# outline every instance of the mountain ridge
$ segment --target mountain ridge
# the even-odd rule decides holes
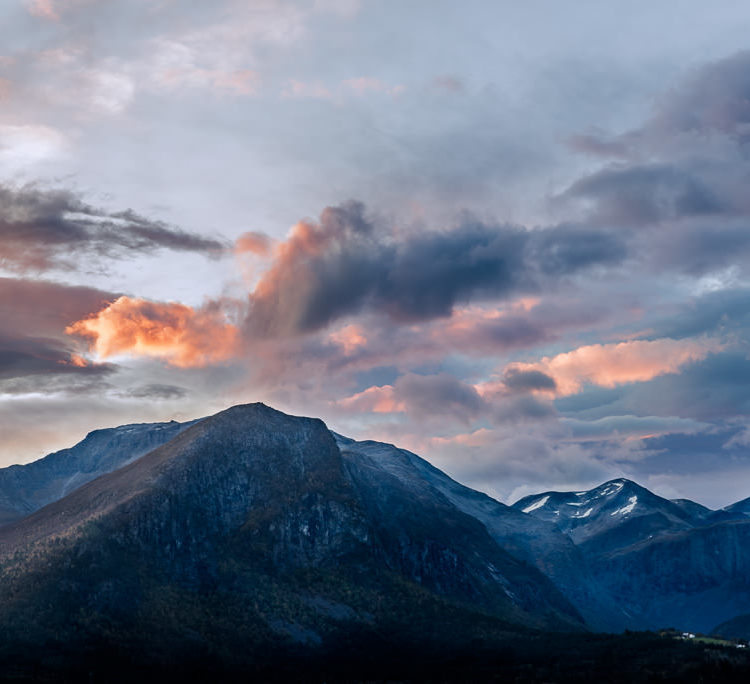
[[[690,500],[667,500],[622,477],[582,492],[539,492],[508,506],[459,483],[417,455],[391,444],[354,440],[329,430],[320,419],[287,416],[261,403],[235,406],[210,417],[186,423],[137,424],[92,432],[79,444],[40,460],[37,470],[52,463],[48,478],[56,484],[83,462],[88,476],[106,467],[114,468],[22,518],[0,526],[0,559],[17,574],[20,570],[13,558],[40,556],[55,566],[57,549],[88,548],[108,528],[115,556],[127,547],[130,561],[140,568],[139,556],[151,559],[160,574],[196,584],[217,582],[227,564],[248,564],[247,549],[254,549],[253,573],[284,572],[331,567],[332,557],[354,567],[367,567],[421,587],[431,595],[495,614],[517,625],[611,631],[678,625],[691,630],[706,630],[737,615],[731,599],[738,596],[736,610],[750,612],[750,596],[741,577],[750,570],[750,556],[744,549],[750,517],[732,510],[713,511]],[[268,618],[286,633],[315,634],[314,620],[306,626]],[[335,604],[340,614],[361,615],[339,598],[323,597],[321,605]],[[158,442],[171,433],[172,437],[144,454],[133,456],[149,440]],[[101,437],[105,446],[98,462],[91,446]],[[707,548],[717,549],[718,560],[704,563]],[[715,602],[711,611],[700,611],[701,600]]]

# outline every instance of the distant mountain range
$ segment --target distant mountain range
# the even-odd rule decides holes
[[[539,519],[552,522],[577,545],[598,585],[621,607],[631,629],[654,629],[670,626],[694,632],[712,632],[717,625],[750,610],[750,517],[743,512],[743,501],[716,512],[689,500],[667,500],[626,479],[617,479],[583,492],[547,492],[523,498],[514,504],[514,508]]]
[[[261,404],[237,406],[200,421],[129,425],[91,433],[79,444],[28,465],[0,469],[0,659],[12,653],[34,653],[40,646],[61,659],[73,646],[136,650],[145,661],[207,659],[262,659],[292,648],[326,651],[352,642],[439,644],[449,633],[453,642],[472,643],[526,630],[576,632],[668,628],[707,632],[719,625],[731,637],[733,619],[742,627],[750,611],[750,499],[716,512],[688,500],[666,500],[629,480],[614,480],[584,492],[542,492],[508,506],[458,483],[416,455],[386,443],[355,441],[329,431],[320,420],[288,416]]]

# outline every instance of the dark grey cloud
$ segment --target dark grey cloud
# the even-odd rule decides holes
[[[577,136],[570,144],[577,151],[617,160],[577,180],[553,200],[553,205],[578,212],[584,223],[595,228],[617,226],[625,233],[637,228],[631,247],[643,270],[667,270],[698,277],[731,267],[745,274],[750,260],[750,233],[747,229],[747,220],[750,215],[750,196],[747,191],[747,179],[750,175],[750,158],[747,153],[750,137],[750,51],[744,51],[693,70],[684,81],[658,98],[653,114],[638,127],[610,137],[599,131]]]
[[[663,100],[655,116],[650,123],[651,129],[703,134],[717,132],[732,136],[741,144],[750,143],[750,50],[745,50],[697,69],[681,86],[671,91]]]
[[[522,394],[514,397],[505,397],[501,400],[494,402],[490,414],[493,422],[497,424],[508,423],[532,423],[553,418],[558,414],[552,401],[535,397],[527,394]]]
[[[651,329],[656,337],[669,337],[677,339],[709,333],[737,336],[749,341],[750,329],[750,288],[732,288],[707,293],[686,302],[676,314],[652,325]]]
[[[663,153],[677,141],[682,150],[691,153],[712,137],[728,137],[734,144],[744,147],[750,139],[750,50],[743,50],[727,57],[693,69],[684,80],[675,87],[664,92],[657,102],[653,114],[639,127],[618,135],[609,135],[601,129],[569,138],[569,146],[576,151],[608,158],[627,158],[652,157]]]
[[[694,276],[700,276],[713,271],[734,267],[745,272],[750,264],[750,231],[745,220],[741,221],[707,222],[689,223],[673,227],[663,234],[654,236],[643,249],[651,249],[651,256],[660,266]]]
[[[134,387],[123,393],[123,395],[129,398],[165,400],[185,398],[189,392],[183,387],[168,384],[156,383],[151,383]]]
[[[211,256],[220,255],[227,246],[219,240],[183,231],[159,221],[153,221],[130,210],[109,212],[86,203],[73,191],[61,189],[43,189],[33,185],[14,187],[0,185],[0,266],[15,272],[42,271],[52,268],[73,269],[90,259],[121,257],[131,254],[148,254],[161,249],[202,253]]]
[[[470,218],[448,231],[426,231],[402,235],[388,231],[365,215],[363,204],[352,202],[323,210],[319,223],[303,222],[279,250],[277,259],[251,295],[248,324],[251,335],[274,335],[295,334],[320,329],[340,317],[368,310],[382,313],[397,321],[413,322],[449,316],[456,304],[507,297],[522,292],[534,292],[563,277],[593,266],[620,263],[628,252],[624,243],[616,233],[566,225],[534,230],[503,224],[490,225]]]
[[[447,418],[467,423],[478,416],[485,408],[484,400],[472,386],[460,381],[452,375],[445,373],[434,375],[419,375],[411,373],[399,377],[394,386],[395,397],[406,403],[408,413],[418,419]]]
[[[117,295],[92,288],[71,286],[47,281],[37,281],[21,278],[0,278],[0,387],[5,393],[52,392],[79,392],[100,390],[104,385],[103,377],[108,377],[116,371],[115,365],[88,362],[78,356],[70,338],[64,334],[65,326],[102,307]]]
[[[52,337],[61,335],[67,325],[103,308],[106,304],[115,300],[120,294],[89,287],[67,285],[52,281],[0,277],[0,334]]]
[[[512,368],[503,375],[503,382],[510,392],[527,392],[535,390],[549,390],[554,391],[557,386],[554,378],[538,370],[523,370]]]
[[[563,198],[582,199],[593,203],[592,218],[599,221],[630,225],[644,225],[662,221],[694,216],[703,216],[728,212],[729,208],[723,205],[710,188],[689,172],[670,164],[649,164],[645,165],[617,165],[600,170],[577,181],[564,193]]]
[[[79,361],[73,355],[73,351],[53,339],[20,336],[16,337],[0,334],[0,381],[32,375],[104,375],[112,372],[114,367],[108,364],[90,364]]]
[[[625,436],[642,437],[671,433],[690,434],[708,429],[709,425],[690,419],[675,417],[623,415],[614,415],[595,420],[562,419],[562,423],[571,430],[571,436],[575,439],[587,440],[614,439]]]

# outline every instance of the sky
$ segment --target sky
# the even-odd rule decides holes
[[[321,417],[332,429],[355,438],[386,441],[415,451],[460,481],[508,502],[545,489],[578,489],[626,476],[659,493],[721,507],[750,495],[750,11],[744,1],[698,2],[503,0],[9,0],[0,7],[0,466],[28,462],[75,443],[94,428],[210,415],[233,404],[260,401],[290,413]]]

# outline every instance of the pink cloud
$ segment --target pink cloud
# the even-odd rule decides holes
[[[397,400],[394,387],[390,385],[370,387],[363,391],[341,400],[336,403],[339,407],[350,411],[361,412],[386,413],[402,412],[406,410],[406,406],[405,402]]]
[[[541,373],[553,379],[556,385],[555,389],[543,389],[538,391],[559,396],[566,396],[580,392],[587,383],[608,388],[635,382],[645,382],[661,375],[678,373],[681,367],[691,362],[702,360],[709,354],[721,350],[721,345],[713,339],[687,340],[658,339],[653,341],[636,340],[610,344],[597,344],[584,346],[552,357],[543,357],[540,361],[531,363],[512,363],[505,367],[504,373]],[[502,379],[478,385],[477,389],[483,396],[501,389]]]
[[[255,232],[250,231],[244,233],[238,237],[235,243],[235,254],[251,253],[263,257],[270,255],[272,244],[271,238],[263,233]]]
[[[329,339],[342,348],[346,355],[350,355],[367,344],[367,338],[362,327],[358,325],[352,324],[346,326],[335,332],[329,335]]]

